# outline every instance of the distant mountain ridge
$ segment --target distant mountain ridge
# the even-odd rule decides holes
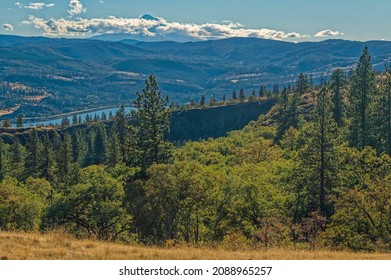
[[[149,74],[157,75],[160,87],[164,94],[170,95],[173,101],[183,103],[199,99],[203,94],[208,98],[221,98],[224,94],[229,97],[234,89],[239,90],[243,88],[247,94],[263,85],[284,84],[293,83],[300,72],[312,74],[315,80],[329,75],[334,68],[340,67],[348,71],[354,66],[362,52],[364,46],[368,46],[376,69],[383,70],[385,65],[391,65],[391,41],[375,41],[363,42],[339,40],[329,40],[318,42],[291,43],[280,41],[251,38],[239,38],[181,43],[172,41],[146,42],[129,39],[114,42],[106,40],[8,36],[0,34],[0,108],[13,108],[21,104],[19,110],[7,117],[12,117],[22,114],[26,116],[48,115],[108,105],[116,105],[122,103],[130,103],[136,92],[143,88],[145,79]],[[46,92],[45,96],[31,96],[31,93]],[[25,87],[30,88],[27,93]]]

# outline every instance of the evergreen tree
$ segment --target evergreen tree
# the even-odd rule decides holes
[[[74,115],[72,119],[72,123],[73,125],[77,125],[78,124],[78,120],[77,115]]]
[[[235,100],[237,100],[237,95],[236,90],[234,90],[232,95],[232,99]]]
[[[11,126],[11,122],[7,119],[6,118],[3,122],[3,127],[6,128],[10,128]]]
[[[289,116],[289,120],[288,127],[292,127],[291,126],[297,129],[299,127],[301,120],[301,111],[299,107],[299,106],[301,102],[301,97],[299,93],[297,92],[296,92],[290,97],[289,104],[288,112]]]
[[[59,134],[58,133],[54,133],[53,137],[52,138],[52,144],[53,150],[58,151],[60,149],[61,143],[61,138]]]
[[[266,93],[266,87],[262,85],[260,87],[258,96],[261,98],[265,97]]]
[[[56,172],[56,165],[55,156],[53,148],[53,145],[48,134],[46,134],[43,139],[43,144],[45,148],[45,152],[43,154],[42,173],[42,177],[52,182],[56,180],[55,174]]]
[[[10,172],[11,176],[18,179],[18,180],[22,180],[24,179],[25,171],[25,166],[26,158],[27,154],[26,149],[23,145],[21,145],[19,140],[16,136],[16,138],[14,142],[11,146],[9,156],[10,154],[10,164],[11,168]]]
[[[273,94],[276,96],[278,96],[279,92],[279,85],[278,84],[274,84],[273,87]]]
[[[310,88],[313,88],[314,84],[313,78],[313,74],[311,73],[309,76],[309,84]]]
[[[123,104],[119,107],[121,108],[116,112],[114,125],[115,129],[115,130],[118,134],[118,140],[119,140],[122,159],[123,161],[126,157],[126,152],[127,126],[129,118],[128,114],[126,112],[125,107]]]
[[[80,115],[78,118],[78,124],[82,124],[83,123],[82,118]]]
[[[89,130],[86,136],[87,148],[87,154],[85,160],[85,165],[88,166],[93,164],[94,162],[94,145],[95,135],[95,131],[96,130],[93,129]]]
[[[96,164],[100,164],[104,162],[107,150],[107,137],[106,130],[103,124],[101,124],[97,127],[96,131],[96,135],[94,141],[94,149],[95,157],[94,163]]]
[[[305,141],[304,147],[300,150],[299,155],[300,163],[299,172],[301,179],[301,184],[306,187],[307,195],[307,204],[306,214],[313,211],[320,210],[320,213],[329,217],[332,213],[332,209],[330,203],[327,198],[327,195],[336,184],[337,173],[336,169],[338,164],[336,152],[337,144],[337,126],[333,118],[332,107],[333,107],[330,94],[324,86],[317,95],[315,107],[311,115],[311,121],[308,126],[303,129],[303,141]]]
[[[64,186],[68,184],[73,174],[71,174],[72,172],[72,146],[71,139],[69,135],[70,134],[65,134],[63,139],[61,143],[59,151],[57,153],[57,174],[60,186]]]
[[[112,111],[110,111],[109,114],[109,120],[112,120],[114,117]]]
[[[250,99],[252,101],[256,100],[256,93],[254,89],[251,94]]]
[[[205,102],[205,97],[203,94],[200,101],[200,106],[205,106],[206,100]]]
[[[120,145],[118,134],[116,130],[114,129],[111,133],[109,140],[108,146],[106,159],[106,163],[107,165],[112,167],[122,162],[122,158],[121,154]]]
[[[28,175],[36,178],[40,177],[42,172],[43,156],[43,145],[41,140],[38,135],[38,133],[36,129],[34,129],[30,134],[26,144],[26,148],[28,153],[27,155],[26,162],[26,167],[27,173]]]
[[[289,99],[288,92],[287,90],[283,90],[280,95],[278,101],[277,122],[277,130],[276,139],[279,141],[289,127],[290,122],[289,119],[290,119],[289,114]]]
[[[244,101],[246,97],[244,91],[242,87],[240,90],[239,97],[241,101]]]
[[[371,56],[367,47],[365,47],[363,53],[360,58],[352,77],[350,90],[349,93],[349,110],[348,110],[350,141],[351,145],[361,150],[368,144],[371,136],[371,129],[370,125],[371,121],[369,120],[370,116],[369,108],[372,101],[375,89],[375,76],[371,62]]]
[[[136,165],[141,166],[143,173],[152,163],[164,163],[170,160],[172,152],[172,145],[165,140],[170,128],[171,112],[166,108],[168,100],[163,98],[161,93],[158,89],[158,84],[155,77],[152,75],[147,79],[142,93],[137,95],[134,105],[137,110],[132,112],[134,119],[130,127],[131,131],[131,154],[135,155]]]
[[[343,92],[342,92],[345,81],[345,79],[344,74],[342,69],[337,69],[333,71],[331,78],[331,88],[333,95],[332,100],[334,105],[333,110],[333,117],[338,126],[341,127],[343,123],[344,113],[344,105]]]
[[[308,76],[303,74],[304,73],[300,73],[296,82],[296,91],[300,96],[307,92],[308,92],[309,88],[310,88],[309,85]]]
[[[107,116],[105,112],[102,112],[101,119],[102,121],[106,121],[107,120]]]
[[[85,131],[81,130],[76,130],[71,134],[72,144],[72,154],[73,162],[75,162],[82,166],[84,165],[87,152],[87,144],[83,132]]]
[[[16,121],[16,125],[18,128],[22,128],[23,126],[23,120],[22,116],[18,116]]]
[[[62,120],[61,123],[61,127],[66,127],[70,126],[70,122],[68,118],[68,117],[65,116]]]

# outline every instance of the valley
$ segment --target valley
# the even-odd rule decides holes
[[[233,88],[239,91],[242,87],[248,96],[254,89],[257,93],[261,86],[266,86],[270,91],[275,84],[282,86],[294,85],[297,75],[303,72],[311,76],[312,83],[319,83],[329,77],[334,68],[342,68],[347,73],[351,72],[364,46],[369,46],[372,52],[374,68],[380,70],[391,60],[391,43],[386,41],[371,41],[365,42],[338,40],[328,40],[320,42],[291,43],[273,40],[250,38],[236,38],[191,42],[146,42],[122,40],[118,41],[107,41],[88,39],[59,39],[40,37],[24,37],[0,35],[0,106],[3,111],[1,118],[16,119],[19,115],[25,118],[42,117],[101,107],[116,106],[121,103],[130,104],[135,98],[137,91],[144,86],[144,81],[149,74],[153,73],[158,77],[160,88],[164,95],[170,96],[172,103],[186,104],[192,101],[199,102],[203,95],[207,100],[214,99],[221,100],[224,95],[231,96]]]

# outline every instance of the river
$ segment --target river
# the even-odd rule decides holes
[[[68,118],[71,124],[74,117],[75,116],[79,119],[80,116],[83,123],[86,119],[87,115],[88,115],[93,119],[95,115],[99,116],[101,118],[102,114],[105,113],[108,119],[110,112],[111,112],[114,116],[119,109],[118,107],[112,107],[114,108],[99,109],[92,111],[85,112],[79,113],[67,113]],[[47,117],[46,120],[32,121],[27,121],[27,119],[24,123],[24,127],[39,126],[61,125],[61,123],[64,117],[60,117],[56,118]],[[125,107],[125,111],[128,113],[134,108],[132,107]],[[11,126],[16,127],[16,123]]]

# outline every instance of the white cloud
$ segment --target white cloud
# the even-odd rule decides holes
[[[70,9],[69,8],[68,12],[70,16],[78,15],[84,13],[86,13],[86,9],[83,5],[79,0],[70,0],[69,4],[68,5]]]
[[[334,36],[343,35],[345,34],[339,31],[333,31],[329,29],[327,29],[322,31],[317,32],[314,36],[317,37],[325,37]]]
[[[43,31],[44,35],[53,36],[82,36],[108,33],[113,34],[122,33],[131,34],[149,37],[160,37],[165,38],[174,36],[178,36],[191,40],[198,39],[196,40],[218,39],[234,37],[251,37],[280,40],[290,38],[301,38],[309,36],[295,32],[285,33],[287,32],[263,28],[261,29],[248,29],[239,23],[232,22],[214,23],[197,24],[174,22],[169,22],[162,18],[155,18],[148,15],[139,18],[121,18],[113,16],[106,18],[96,18],[88,19],[78,18],[74,20],[61,18],[62,19],[54,19],[46,20],[31,16],[29,20],[36,28]]]
[[[13,25],[8,23],[4,24],[3,23],[3,28],[8,31],[13,31],[14,29]]]
[[[54,3],[48,4],[41,2],[29,2],[31,3],[27,5],[20,2],[15,2],[15,5],[19,7],[20,8],[30,9],[34,10],[38,10],[42,9],[46,7],[52,7],[56,5]]]

